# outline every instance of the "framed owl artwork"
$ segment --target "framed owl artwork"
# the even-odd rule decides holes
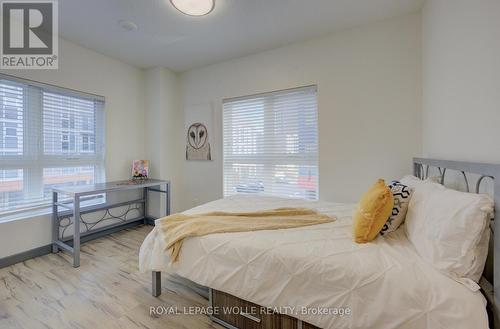
[[[211,160],[211,152],[209,138],[209,133],[207,128],[205,124],[198,122],[191,124],[188,128],[186,137],[187,141],[186,146],[186,160]]]
[[[184,114],[184,126],[186,139],[185,154],[185,159],[192,161],[211,161],[214,153],[212,144],[213,140],[213,128],[212,124],[214,117],[214,109],[213,104],[207,103],[203,104],[193,104],[186,107]]]

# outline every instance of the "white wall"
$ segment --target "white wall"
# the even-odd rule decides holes
[[[131,160],[144,158],[145,133],[144,108],[144,78],[142,70],[81,47],[65,40],[60,40],[60,61],[58,70],[1,70],[2,73],[13,75],[77,90],[101,95],[106,97],[106,176],[108,180],[126,179],[130,176]],[[0,258],[45,245],[51,242],[51,227],[49,215],[32,218],[0,223]]]
[[[221,115],[222,99],[226,98],[313,84],[318,85],[320,198],[324,200],[347,201],[356,201],[362,192],[378,177],[389,179],[398,178],[411,170],[411,157],[421,154],[421,35],[420,14],[413,14],[384,21],[337,33],[329,36],[186,72],[181,75],[182,105],[184,109],[196,106],[216,109],[212,145],[213,162],[183,162],[183,181],[182,208],[188,208],[198,204],[222,197],[222,128]]]
[[[423,149],[425,156],[441,158],[485,162],[500,162],[500,150],[496,146],[500,138],[500,0],[428,0],[423,10]]]
[[[159,67],[149,69],[145,71],[145,83],[146,101],[145,112],[147,132],[145,138],[145,146],[146,158],[151,161],[151,176],[157,178],[171,180],[172,195],[171,199],[172,205],[172,212],[177,212],[180,208],[180,198],[182,189],[181,184],[182,145],[182,142],[178,140],[182,130],[183,117],[180,105],[180,95],[178,78],[177,74],[165,68]],[[160,209],[157,203],[159,195],[151,194],[151,204],[150,211],[152,215],[159,216],[164,214],[164,209],[165,203],[161,201],[161,214],[153,211]]]

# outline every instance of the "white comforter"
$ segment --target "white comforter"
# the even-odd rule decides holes
[[[178,274],[199,284],[223,291],[263,306],[278,307],[297,318],[323,328],[389,329],[393,328],[418,329],[454,328],[475,329],[488,328],[485,299],[480,292],[473,292],[464,286],[439,273],[421,259],[401,229],[366,245],[352,242],[351,225],[354,206],[350,205],[264,197],[231,197],[206,204],[184,212],[190,215],[214,210],[233,211],[248,211],[270,209],[280,207],[309,207],[337,217],[336,222],[300,228],[252,232],[215,234],[184,240],[179,261],[172,265],[156,230],[152,231],[145,240],[140,251],[140,267],[142,271],[155,270]],[[340,308],[349,309],[352,314],[342,316],[334,315]],[[327,314],[315,314],[318,309]]]

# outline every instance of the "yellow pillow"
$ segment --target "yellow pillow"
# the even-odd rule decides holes
[[[391,190],[385,183],[383,179],[379,179],[362,197],[354,214],[353,221],[353,229],[354,241],[358,243],[366,243],[372,241],[379,233],[386,222],[392,211],[394,200]]]

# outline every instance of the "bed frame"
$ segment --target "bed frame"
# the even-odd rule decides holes
[[[445,178],[447,170],[457,172],[463,179],[466,192],[479,193],[482,185],[485,181],[489,180],[493,182],[493,198],[495,202],[495,214],[500,214],[500,164],[491,164],[455,161],[420,158],[413,158],[413,174],[420,179],[426,179],[430,177],[429,173],[430,169],[437,170],[437,176],[432,176],[438,178],[441,184],[445,184]],[[488,258],[486,264],[480,283],[481,290],[488,302],[487,309],[490,320],[490,325],[492,329],[500,329],[500,236],[497,240],[494,233],[496,229],[500,232],[500,219],[496,221],[493,217],[490,224],[491,234]],[[152,271],[152,292],[153,296],[159,296],[161,293],[161,272]],[[285,326],[279,325],[280,328],[314,328],[314,327],[299,320],[292,318],[292,322]],[[213,290],[209,288],[209,302],[211,307],[216,295],[226,300],[237,297],[235,297]],[[211,316],[212,320],[230,329],[239,329],[225,321]],[[470,185],[471,179],[470,175],[477,175],[474,191]],[[231,303],[249,303],[241,299]],[[499,283],[499,287],[495,287],[495,283]],[[241,328],[246,328],[246,325],[242,325]],[[249,329],[255,326],[248,326]],[[286,319],[279,321],[289,321]],[[269,326],[264,326],[261,328],[266,328]],[[270,326],[274,328],[275,324]],[[248,319],[252,320],[250,316]]]

